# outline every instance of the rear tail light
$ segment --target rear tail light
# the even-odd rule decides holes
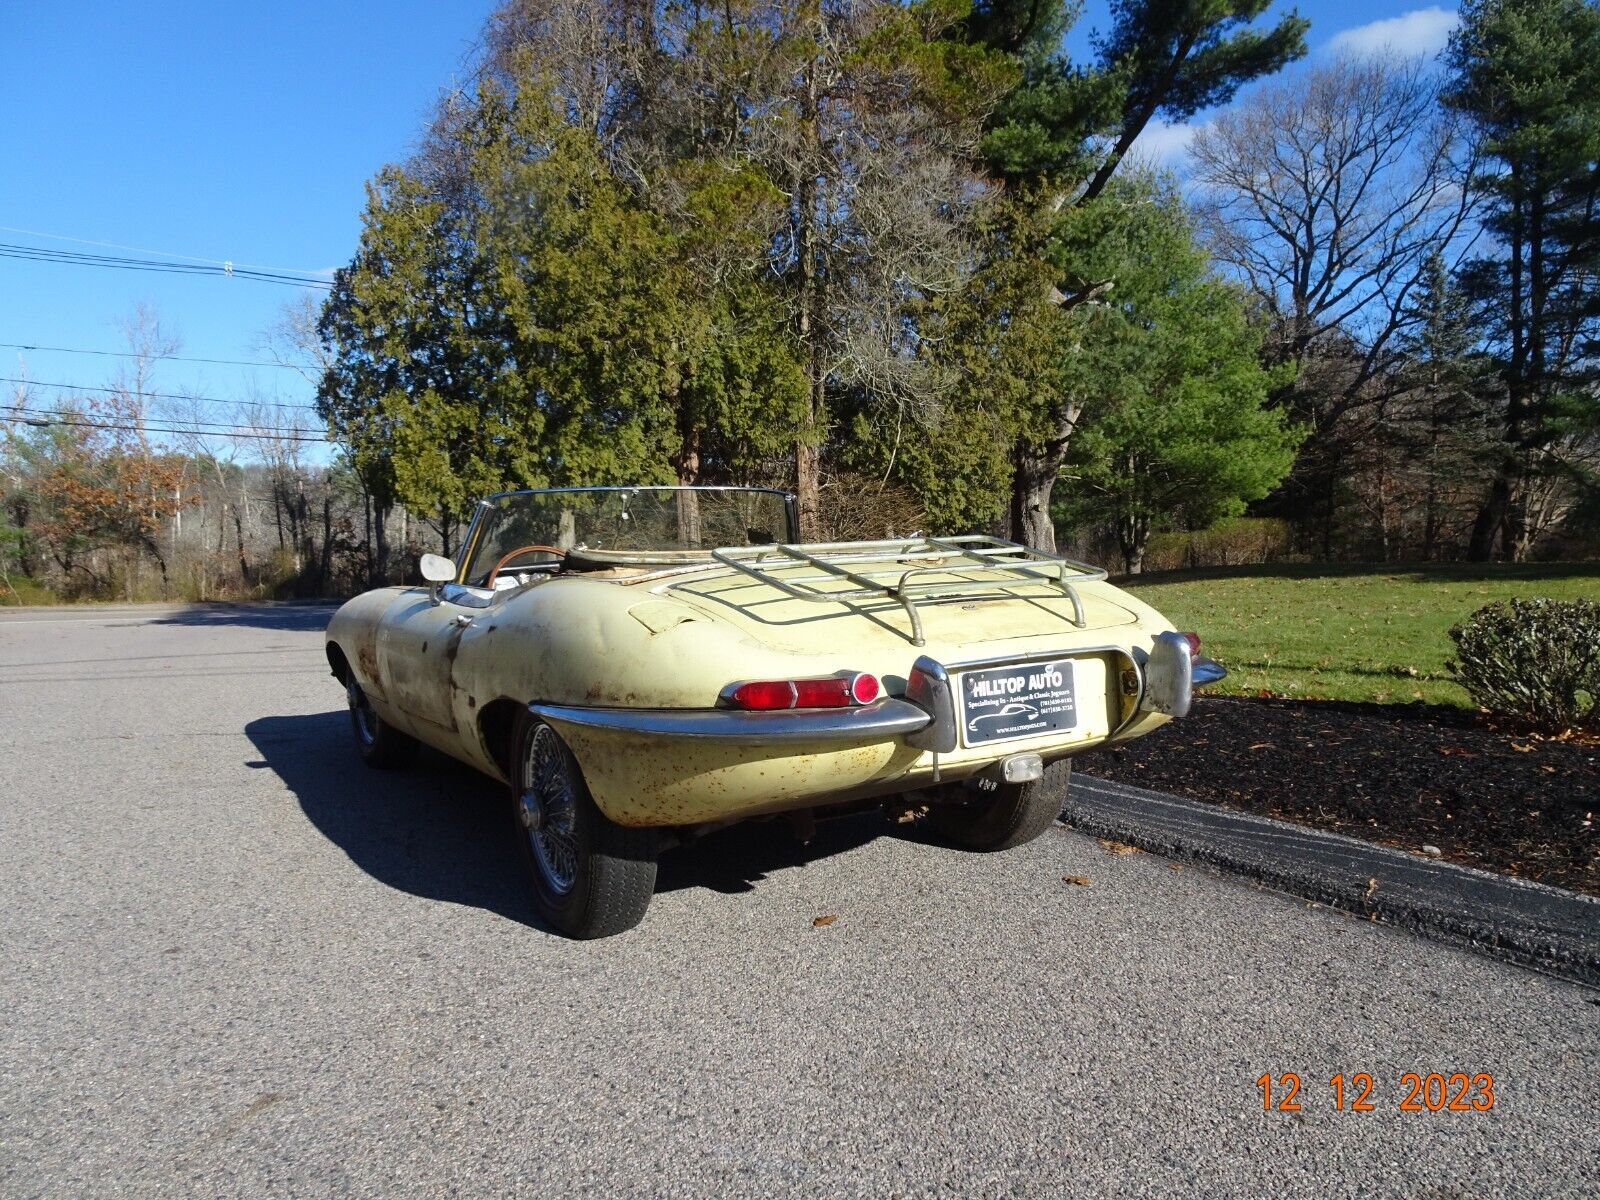
[[[881,684],[876,676],[865,672],[815,679],[754,681],[735,684],[724,690],[723,701],[729,707],[755,711],[818,708],[840,708],[870,704],[882,694]]]
[[[1188,644],[1191,660],[1198,658],[1201,645],[1201,640],[1198,634],[1194,632],[1182,632],[1178,635],[1183,638]]]

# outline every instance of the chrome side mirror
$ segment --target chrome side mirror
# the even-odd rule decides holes
[[[437,605],[441,602],[440,589],[442,584],[453,581],[457,574],[457,566],[451,559],[435,554],[428,553],[421,555],[420,568],[423,578],[429,585],[430,604]]]

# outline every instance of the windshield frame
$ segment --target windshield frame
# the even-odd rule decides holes
[[[475,507],[470,525],[462,542],[457,563],[456,582],[465,586],[478,549],[478,541],[485,517],[494,509],[497,503],[513,497],[556,494],[637,492],[641,491],[723,493],[732,492],[765,494],[780,497],[784,503],[787,527],[785,540],[791,544],[799,541],[797,496],[794,492],[779,488],[735,485],[675,485],[636,484],[516,489],[492,494],[481,499]],[[662,552],[662,561],[682,563],[684,552]],[[652,552],[642,552],[635,561],[646,563],[652,561]],[[712,547],[702,551],[709,562]],[[673,557],[666,558],[665,553],[671,553]]]

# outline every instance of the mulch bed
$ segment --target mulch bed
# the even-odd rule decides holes
[[[1417,853],[1432,845],[1451,861],[1600,896],[1600,738],[1545,740],[1493,726],[1475,714],[1447,707],[1202,696],[1189,717],[1119,749],[1100,752],[1079,761],[1086,774],[1350,835]]]

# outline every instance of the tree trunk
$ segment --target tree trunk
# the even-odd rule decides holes
[[[323,540],[317,578],[317,596],[327,596],[332,537],[331,495],[325,494],[323,504]]]
[[[1474,521],[1467,554],[1468,561],[1481,563],[1493,560],[1497,538],[1507,522],[1517,468],[1515,455],[1507,455],[1503,460],[1489,492]]]
[[[1146,549],[1150,533],[1150,519],[1137,512],[1130,512],[1121,517],[1116,521],[1119,546],[1124,561],[1125,575],[1142,575]]]
[[[251,574],[246,554],[245,539],[240,511],[240,506],[232,506],[233,520],[236,535],[238,563],[242,581],[247,587],[251,582]]]
[[[388,582],[389,568],[389,548],[386,528],[388,515],[392,506],[392,502],[374,500],[374,540],[375,550],[373,568],[372,587],[382,586]]]
[[[1049,512],[1055,479],[1059,469],[1059,458],[1049,454],[1036,452],[1019,440],[1014,450],[1014,476],[1012,492],[1011,537],[1029,547],[1053,553],[1056,547],[1055,530]]]
[[[690,423],[680,409],[680,423],[682,439],[679,451],[672,459],[676,472],[677,482],[680,487],[691,488],[699,483],[701,467],[699,448],[701,431]],[[678,538],[681,545],[690,548],[699,548],[702,536],[699,493],[691,491],[682,491],[677,494],[677,510]]]
[[[808,64],[801,118],[806,153],[802,155],[796,190],[796,254],[800,280],[798,336],[805,353],[808,396],[804,430],[794,449],[799,533],[802,542],[819,541],[822,535],[820,515],[820,448],[825,420],[825,372],[821,344],[822,283],[819,277],[819,196],[818,175],[822,154],[818,121],[818,91],[815,64]]]
[[[1050,507],[1054,485],[1064,462],[1070,441],[1081,414],[1081,405],[1067,401],[1057,414],[1055,435],[1040,448],[1019,437],[1013,448],[1013,474],[1010,520],[1011,537],[1027,546],[1050,553],[1056,552],[1056,538]]]
[[[799,533],[802,542],[812,542],[821,540],[823,536],[820,513],[820,447],[799,443],[794,449]]]

